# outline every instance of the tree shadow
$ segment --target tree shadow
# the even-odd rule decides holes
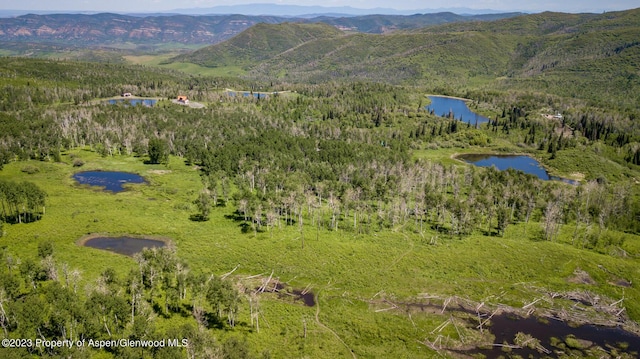
[[[224,216],[226,219],[230,219],[237,222],[243,221],[243,222],[245,221],[245,217],[239,211],[238,209],[231,214],[224,215]]]
[[[244,223],[239,224],[240,229],[241,227],[241,232],[244,233],[248,233],[252,231],[252,228],[250,224],[246,222],[242,222]]]
[[[178,303],[174,304],[170,304],[169,306],[169,310],[173,313],[180,315],[181,317],[188,318],[192,317],[192,306],[189,304],[181,303]]]
[[[168,313],[163,306],[161,304],[154,301],[153,302],[152,307],[154,312],[158,315],[161,316],[166,319],[170,318],[172,313],[171,312],[169,309]]]
[[[159,161],[152,161],[148,159],[144,160],[143,159],[143,164],[148,165],[157,165],[166,164],[165,162]]]
[[[23,213],[19,215],[11,215],[3,217],[0,217],[0,221],[8,224],[29,223],[33,223],[38,221],[42,218],[42,214],[27,212],[28,213]]]
[[[205,315],[207,325],[206,325],[208,329],[224,329],[227,323],[214,313],[207,312]]]
[[[209,220],[209,217],[198,213],[199,214],[194,214],[190,215],[189,219],[192,221],[197,222],[205,222]]]
[[[436,232],[443,235],[449,235],[451,234],[448,228],[445,227],[445,226],[433,224],[433,225],[430,226],[431,229]]]
[[[482,229],[480,230],[483,236],[486,236],[493,237],[497,236],[497,232],[492,229],[488,230],[484,229]]]

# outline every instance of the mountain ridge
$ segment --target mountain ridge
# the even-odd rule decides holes
[[[331,14],[342,16],[390,15],[406,15],[451,12],[462,15],[495,14],[509,12],[490,9],[474,9],[463,7],[410,9],[406,10],[402,10],[391,8],[357,8],[349,6],[310,6],[300,5],[266,4],[259,3],[257,4],[235,5],[224,5],[207,8],[173,9],[172,12],[188,14],[198,14],[202,15],[211,14],[234,14],[257,15],[294,16],[304,17]]]
[[[469,16],[431,14],[415,16],[387,16],[383,15],[356,17],[342,19],[326,17],[309,19],[268,16],[228,15],[193,16],[189,15],[135,16],[112,13],[101,13],[97,14],[58,14],[44,15],[30,14],[12,18],[0,18],[0,49],[2,43],[33,43],[75,46],[115,46],[129,44],[150,46],[169,43],[188,45],[211,45],[226,40],[259,23],[307,22],[312,23],[325,22],[338,27],[348,28],[353,31],[380,33],[400,29],[408,29],[454,21],[472,21],[513,16],[517,14]]]
[[[127,12],[113,11],[122,15],[145,16],[160,16],[164,14],[174,15],[178,14],[187,15],[222,15],[237,14],[258,16],[299,17],[303,18],[330,15],[341,17],[345,16],[382,15],[406,15],[446,12],[452,12],[462,15],[495,14],[509,12],[490,9],[475,9],[460,7],[403,10],[391,8],[360,8],[349,6],[324,6],[302,5],[291,5],[272,3],[256,3],[252,4],[223,5],[208,7],[181,8],[151,12]],[[46,15],[51,14],[97,14],[105,11],[85,11],[61,10],[57,11],[37,10],[25,10],[16,9],[12,10],[0,10],[0,17],[12,17],[30,14]]]
[[[46,42],[63,44],[84,45],[102,45],[127,42],[140,43],[147,43],[151,41],[161,42],[174,42],[188,44],[210,44],[222,41],[258,23],[270,23],[285,22],[286,18],[263,16],[259,17],[242,15],[195,17],[184,15],[137,17],[112,13],[102,13],[91,15],[78,14],[26,15],[9,19],[0,19],[0,34],[4,41],[31,42]]]

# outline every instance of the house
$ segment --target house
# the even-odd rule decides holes
[[[189,101],[187,97],[188,96],[180,95],[177,97],[177,101],[180,103],[188,104],[189,102]]]
[[[127,92],[124,93],[120,96],[125,97],[131,97],[132,95],[131,93]]]
[[[545,118],[550,120],[555,119],[559,120],[563,119],[563,115],[559,112],[558,111],[555,115],[549,114],[544,115]]]

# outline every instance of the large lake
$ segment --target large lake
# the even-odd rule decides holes
[[[489,118],[483,116],[471,111],[467,105],[466,101],[460,99],[440,96],[428,96],[431,102],[426,108],[430,113],[432,110],[435,115],[443,117],[448,117],[451,112],[454,118],[466,123],[469,123],[473,125],[488,122]]]
[[[571,180],[549,175],[549,174],[538,161],[531,157],[523,155],[502,155],[480,154],[465,154],[457,156],[457,158],[474,165],[482,167],[494,167],[499,170],[503,171],[509,169],[509,168],[533,175],[543,180],[558,180],[573,184],[577,184],[578,182]]]
[[[131,183],[143,183],[145,182],[144,178],[139,175],[133,173],[109,171],[86,171],[84,172],[79,172],[73,175],[73,178],[80,184],[87,184],[91,186],[95,186],[104,187],[105,191],[117,192],[121,192],[125,190],[122,184]]]

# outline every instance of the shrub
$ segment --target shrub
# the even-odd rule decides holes
[[[45,242],[40,242],[38,245],[38,256],[41,258],[45,258],[52,255],[54,250],[53,245],[51,241],[43,241]]]
[[[27,165],[22,168],[21,171],[28,174],[34,174],[39,172],[39,168],[36,167],[31,165]]]

